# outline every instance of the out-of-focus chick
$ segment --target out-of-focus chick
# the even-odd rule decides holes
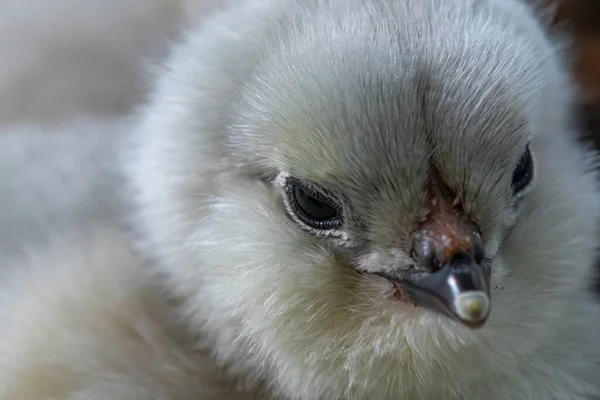
[[[150,99],[142,109],[133,140],[124,147],[131,192],[114,187],[132,199],[136,251],[131,261],[102,246],[100,268],[93,253],[86,252],[75,262],[59,258],[63,275],[43,280],[56,287],[51,297],[71,296],[66,304],[46,301],[35,289],[17,315],[14,308],[2,328],[11,339],[0,343],[0,388],[26,389],[44,377],[55,398],[82,399],[147,399],[234,398],[222,390],[236,390],[240,396],[297,400],[344,399],[590,400],[600,395],[600,308],[588,287],[596,254],[599,205],[593,156],[580,146],[572,129],[570,84],[558,51],[529,5],[513,0],[236,0],[196,29],[174,51]],[[37,337],[35,351],[22,352],[33,330]],[[29,279],[19,271],[16,285],[25,294]],[[56,315],[69,322],[64,343]],[[102,292],[113,307],[102,307]],[[80,279],[82,267],[92,278]],[[123,276],[111,285],[110,274]]]

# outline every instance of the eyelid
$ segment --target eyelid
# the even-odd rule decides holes
[[[285,201],[290,217],[310,231],[314,234],[321,236],[340,238],[345,238],[345,233],[341,230],[344,223],[344,210],[341,204],[334,195],[329,193],[310,181],[305,181],[295,178],[282,171],[275,180],[282,189],[285,194]],[[295,200],[294,188],[298,186],[304,189],[312,196],[336,209],[338,215],[336,224],[330,228],[319,228],[313,227],[304,222],[294,209],[293,203]]]
[[[514,182],[514,174],[517,169],[521,164],[522,161],[526,156],[529,160],[531,170],[529,175],[529,179],[523,187],[517,188],[512,184],[511,187],[514,196],[521,197],[526,194],[526,193],[533,184],[536,178],[536,166],[535,157],[529,143],[527,143],[524,151],[521,155],[515,168],[513,171],[513,184]]]
[[[289,195],[289,190],[295,185],[299,185],[304,189],[312,196],[318,199],[319,201],[326,202],[332,206],[336,207],[340,211],[342,210],[342,206],[340,202],[335,195],[325,190],[316,184],[312,182],[308,181],[304,181],[291,176],[286,176],[284,182],[284,189]]]

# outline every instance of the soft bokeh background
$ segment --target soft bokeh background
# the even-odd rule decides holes
[[[89,115],[106,116],[127,112],[146,91],[148,75],[146,68],[159,58],[187,21],[196,18],[223,0],[0,0],[0,125],[37,122],[46,126]]]
[[[559,0],[557,22],[574,35],[576,46],[574,65],[574,72],[580,84],[582,111],[587,130],[586,134],[590,135],[600,148],[600,0]]]

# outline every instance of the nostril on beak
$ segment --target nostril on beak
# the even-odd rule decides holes
[[[463,265],[468,263],[472,260],[474,260],[474,257],[465,251],[457,251],[459,252],[455,253],[449,261],[448,264],[451,268],[454,265]]]
[[[413,249],[413,257],[417,262],[420,267],[430,272],[434,272],[438,271],[441,267],[440,261],[438,260],[435,249],[434,244],[430,241],[425,238],[418,238],[415,242]]]
[[[481,237],[476,233],[472,233],[469,241],[463,245],[455,247],[451,246],[445,246],[444,241],[426,234],[420,234],[416,236],[413,246],[412,255],[415,260],[422,269],[428,272],[436,272],[448,264],[466,262],[467,259],[472,260],[479,264],[483,261],[484,255],[483,243]]]

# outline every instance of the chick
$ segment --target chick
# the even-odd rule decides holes
[[[560,52],[529,5],[512,0],[394,0],[262,1],[236,3],[192,34],[188,42],[176,49],[143,116],[133,169],[141,246],[155,257],[154,271],[174,298],[191,331],[200,333],[217,360],[268,384],[279,399],[587,399],[600,393],[599,306],[588,289],[598,241],[598,193],[588,154],[576,141],[571,118],[571,92]]]
[[[2,399],[188,399],[247,398],[303,400],[340,399],[490,399],[590,400],[600,395],[600,307],[589,289],[596,252],[599,205],[593,156],[578,143],[572,127],[570,84],[556,44],[552,43],[531,7],[515,0],[236,0],[192,31],[173,52],[147,104],[141,107],[131,141],[123,145],[127,185],[115,180],[113,188],[130,206],[112,200],[104,205],[128,216],[132,231],[131,248],[120,225],[99,215],[89,240],[81,239],[83,230],[53,231],[53,241],[63,238],[67,244],[12,261],[0,306],[3,322],[0,349],[0,394]]]

